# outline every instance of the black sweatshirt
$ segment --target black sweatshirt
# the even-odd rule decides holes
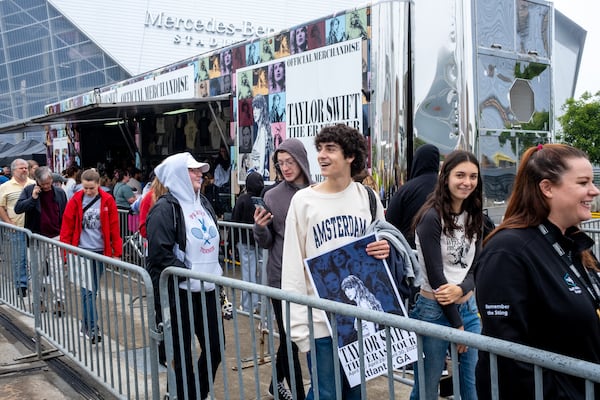
[[[440,161],[439,150],[434,145],[426,144],[418,148],[415,154],[412,165],[409,179],[393,196],[387,209],[386,216],[387,221],[400,230],[413,249],[416,248],[412,223],[414,217],[425,202],[428,195],[432,193],[438,180],[439,165]]]
[[[593,362],[600,363],[600,319],[597,314],[595,304],[585,287],[575,276],[536,226],[524,229],[512,229],[500,231],[484,246],[476,268],[476,298],[482,321],[483,334]],[[533,366],[499,357],[498,362],[500,399],[534,398]],[[582,380],[549,370],[544,370],[544,398],[584,398],[584,385]],[[589,248],[594,242],[584,233],[572,234],[574,228],[568,229],[565,237],[556,226],[546,221],[547,226],[565,251],[572,254],[572,261],[582,276],[587,276],[582,266],[578,253],[584,248]],[[489,354],[480,351],[476,374],[479,400],[490,398]],[[600,398],[600,385],[596,385],[596,398]]]

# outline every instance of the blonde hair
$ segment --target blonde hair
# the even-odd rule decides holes
[[[150,189],[152,193],[152,202],[154,203],[163,195],[169,191],[169,189],[161,183],[157,177],[154,177],[154,178],[151,184]]]

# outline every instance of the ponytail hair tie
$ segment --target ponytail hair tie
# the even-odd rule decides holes
[[[537,146],[537,150],[542,150],[543,148],[543,144],[538,144]]]

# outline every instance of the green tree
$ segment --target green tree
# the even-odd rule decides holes
[[[558,118],[563,128],[563,132],[561,139],[563,142],[586,151],[592,163],[596,164],[600,163],[600,91],[593,95],[588,92],[583,93],[578,100],[572,98],[567,100],[562,109],[566,113]]]

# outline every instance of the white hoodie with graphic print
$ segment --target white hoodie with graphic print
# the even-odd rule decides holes
[[[194,158],[187,152],[173,155],[164,160],[154,171],[157,177],[178,201],[181,207],[185,223],[186,241],[185,253],[175,245],[174,253],[189,269],[195,272],[202,272],[222,276],[222,270],[219,260],[219,232],[211,215],[202,205],[200,198],[201,194],[194,192],[192,182],[187,167],[189,158]],[[196,292],[201,290],[200,280],[191,279],[190,283],[192,291]],[[204,282],[204,290],[214,290],[214,284]],[[187,288],[187,282],[181,282],[180,288]]]

